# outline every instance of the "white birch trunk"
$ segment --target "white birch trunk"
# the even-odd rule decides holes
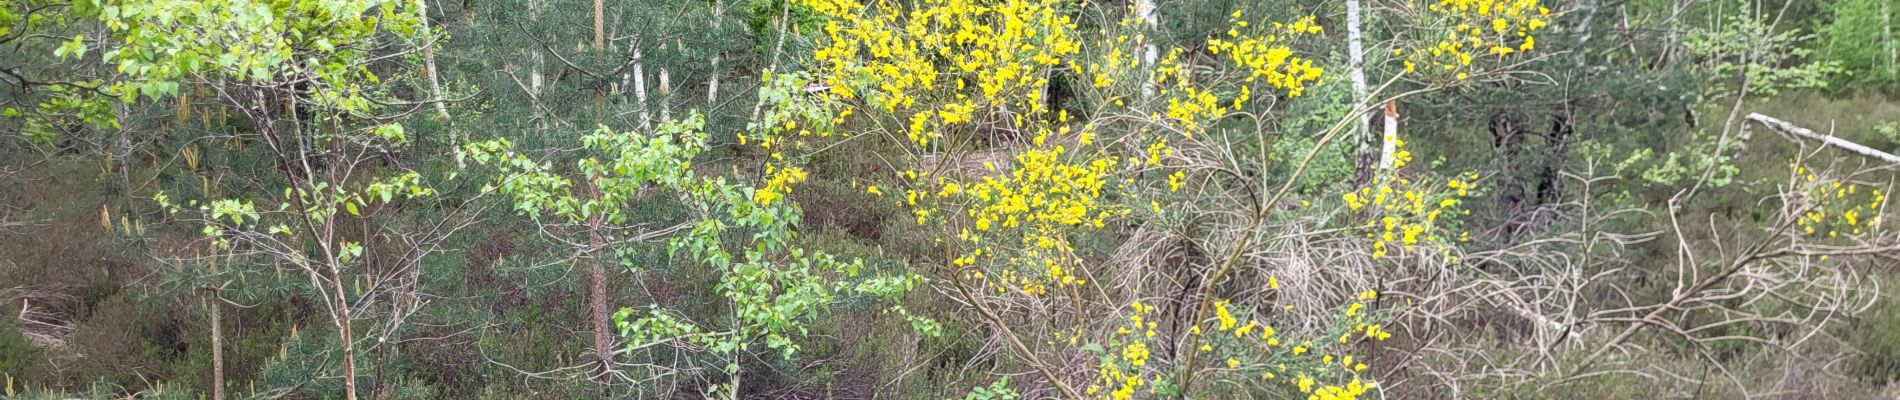
[[[539,50],[530,49],[530,70],[529,91],[534,100],[538,102],[539,100],[544,81],[541,66],[543,62],[543,56]],[[528,0],[529,16],[532,25],[538,25],[538,17],[540,9],[540,0]]]
[[[649,128],[651,116],[648,110],[647,94],[645,85],[643,59],[641,49],[637,47],[637,44],[629,43],[632,48],[634,62],[632,70],[632,85],[635,96],[636,106],[639,110],[640,128],[644,130]]]
[[[1362,32],[1362,9],[1360,0],[1347,0],[1347,25],[1350,78],[1355,104],[1369,105],[1367,80],[1364,70],[1364,42]],[[1393,133],[1395,127],[1388,123],[1386,128],[1387,134],[1378,140],[1382,144],[1378,166],[1381,170],[1392,168],[1392,156],[1396,149]],[[1371,143],[1370,112],[1357,114],[1358,123],[1354,130],[1365,139],[1361,143]]]
[[[715,53],[711,60],[712,71],[708,81],[707,107],[712,107],[717,102],[719,85],[721,72],[720,68],[721,58],[723,54],[723,47],[719,46],[714,47]],[[723,16],[722,8],[723,0],[714,0],[712,11],[712,22],[713,32],[717,35],[722,33],[721,28]]]
[[[422,51],[425,73],[431,93],[429,99],[446,129],[449,136],[451,148],[459,147],[459,138],[453,128],[453,122],[450,114],[446,108],[439,79],[438,69],[435,61],[434,44],[435,39],[432,35],[427,13],[427,0],[416,0],[416,6],[420,32],[422,37],[430,42],[424,44]]]
[[[1889,78],[1890,80],[1900,77],[1900,48],[1896,48],[1896,44],[1893,34],[1893,23],[1892,19],[1893,13],[1890,8],[1892,3],[1882,3],[1883,30],[1883,35],[1886,46],[1889,51]]]
[[[1147,28],[1140,36],[1138,43],[1141,47],[1143,66],[1145,70],[1152,70],[1157,64],[1159,55],[1157,47],[1147,35],[1157,32],[1158,24],[1155,0],[1135,0],[1136,11],[1141,24]],[[1144,98],[1151,98],[1157,90],[1153,81],[1145,81],[1142,90]]]

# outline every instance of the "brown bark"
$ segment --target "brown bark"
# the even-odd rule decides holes
[[[590,280],[589,312],[593,328],[593,351],[600,368],[598,372],[600,388],[597,397],[603,399],[608,398],[612,367],[610,345],[609,316],[607,310],[606,267],[602,260],[587,260],[591,263]],[[604,219],[599,215],[590,217],[588,221],[589,237],[589,253],[599,255],[605,246],[605,240],[600,231]]]
[[[213,298],[210,303],[211,313],[211,336],[213,371],[213,387],[212,400],[223,400],[225,383],[224,374],[224,364],[222,351],[221,314],[220,300]]]
[[[212,298],[209,302],[210,314],[210,329],[213,371],[212,400],[223,400],[225,384],[224,373],[224,363],[222,351],[221,310],[221,299],[218,295],[216,289],[212,289]],[[211,263],[213,276],[217,276],[219,268],[215,258]]]
[[[355,380],[357,373],[354,363],[356,354],[353,339],[351,314],[339,269],[340,264],[334,256],[329,256],[331,270],[329,279],[335,294],[335,323],[339,331],[340,346],[343,352],[344,372],[346,399],[351,400],[357,400],[357,385]],[[323,246],[328,256],[331,252],[327,246]]]
[[[592,269],[592,286],[591,290],[592,298],[591,305],[594,327],[594,335],[593,339],[595,355],[601,366],[603,374],[601,379],[603,398],[605,398],[607,377],[605,372],[612,369],[609,348],[609,335],[605,302],[605,268],[598,262],[594,262]]]
[[[594,0],[594,42],[596,50],[604,49],[605,38],[604,29],[604,0]]]

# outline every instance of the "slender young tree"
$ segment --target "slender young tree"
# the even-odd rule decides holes
[[[618,132],[603,126],[582,138],[579,171],[559,172],[551,162],[535,160],[515,151],[513,142],[499,139],[468,144],[458,155],[499,172],[491,187],[513,196],[512,208],[542,224],[553,240],[573,249],[576,262],[586,262],[603,283],[607,264],[632,269],[644,268],[625,260],[637,246],[666,243],[675,262],[700,265],[721,272],[715,290],[732,310],[724,326],[694,324],[658,303],[642,309],[623,308],[611,316],[614,328],[627,339],[623,348],[598,344],[611,331],[595,331],[595,376],[606,386],[618,379],[638,379],[620,368],[613,356],[638,352],[666,344],[690,344],[727,361],[721,367],[731,380],[713,390],[728,398],[738,398],[741,354],[756,341],[788,358],[799,348],[790,340],[838,294],[861,294],[892,297],[905,291],[912,282],[902,277],[860,277],[863,262],[841,262],[826,254],[791,248],[792,227],[798,220],[799,210],[783,199],[785,181],[756,188],[733,183],[729,177],[701,175],[692,169],[693,159],[708,146],[702,118],[696,111],[681,120],[664,122],[653,132]],[[677,202],[689,216],[678,224],[655,224],[635,218],[636,207],[643,202]],[[736,229],[750,232],[736,245],[743,253],[728,252],[729,232]],[[689,362],[666,368],[698,368]]]
[[[388,163],[388,154],[412,143],[400,122],[411,110],[381,105],[396,103],[420,104],[421,100],[368,97],[364,85],[377,80],[370,67],[383,55],[416,51],[402,46],[408,32],[422,32],[422,2],[372,0],[298,3],[247,0],[159,1],[113,4],[85,12],[101,21],[112,37],[104,59],[127,73],[110,87],[126,103],[177,95],[180,82],[206,85],[222,104],[242,116],[249,128],[232,142],[240,150],[243,142],[259,142],[273,164],[277,186],[252,187],[243,192],[265,194],[173,201],[162,192],[154,198],[178,220],[194,223],[222,251],[237,251],[301,270],[334,328],[337,353],[344,398],[358,399],[358,367],[363,348],[383,345],[381,340],[365,345],[357,334],[366,327],[389,330],[402,325],[407,314],[378,312],[377,299],[414,299],[414,295],[382,295],[416,290],[411,272],[445,237],[473,223],[465,214],[408,226],[382,225],[391,237],[404,237],[423,246],[382,255],[364,244],[367,239],[357,228],[373,217],[394,215],[404,202],[424,201],[435,193],[419,174]],[[390,260],[394,268],[369,268],[371,258]],[[418,86],[433,87],[425,77]]]
[[[562,174],[548,165],[511,152],[511,142],[497,140],[471,144],[457,158],[471,158],[480,165],[493,165],[501,174],[491,186],[513,196],[513,209],[548,227],[540,231],[557,235],[551,239],[569,245],[576,263],[585,265],[588,278],[587,316],[591,330],[592,374],[600,384],[599,397],[606,397],[617,373],[613,357],[611,316],[608,310],[608,265],[617,263],[615,248],[662,242],[687,226],[654,227],[635,220],[632,205],[648,197],[643,193],[656,184],[683,184],[680,170],[697,150],[677,143],[675,136],[683,133],[683,126],[670,123],[662,127],[673,131],[652,141],[637,141],[625,148],[607,145],[607,140],[627,140],[642,133],[616,133],[604,127],[584,140],[587,147],[611,158],[591,157],[582,160],[583,170],[577,175]],[[565,237],[558,232],[577,232],[579,237]]]

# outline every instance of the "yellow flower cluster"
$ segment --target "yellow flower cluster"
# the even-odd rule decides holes
[[[808,136],[828,137],[842,121],[852,113],[848,108],[834,113],[830,104],[825,102],[790,101],[789,93],[802,89],[797,87],[804,78],[803,74],[774,74],[768,71],[763,78],[768,86],[761,88],[762,92],[775,91],[786,97],[770,107],[742,132],[737,135],[738,143],[743,146],[755,146],[768,153],[763,166],[765,186],[752,193],[752,201],[763,206],[768,206],[790,195],[792,186],[809,178],[807,171],[800,167],[796,158],[788,159],[787,154],[796,154],[805,148]]]
[[[1803,202],[1794,205],[1801,208],[1796,224],[1804,235],[1819,238],[1837,238],[1841,236],[1860,236],[1877,228],[1880,219],[1879,214],[1886,197],[1880,189],[1870,188],[1862,189],[1862,185],[1819,175],[1796,162],[1791,162],[1790,167],[1794,169],[1798,186],[1804,195],[1799,197]]]
[[[851,0],[803,0],[806,6],[826,17],[825,38],[813,55],[826,75],[829,94],[847,99],[864,96],[868,104],[911,122],[906,136],[920,147],[942,137],[944,127],[973,121],[976,111],[995,103],[1015,103],[1031,114],[1043,111],[1042,90],[1035,90],[1047,85],[1045,70],[1081,49],[1075,38],[1075,21],[1058,9],[1056,0],[924,0],[905,11],[884,1],[868,7]],[[940,87],[955,88],[952,97],[941,99],[922,98]],[[980,100],[963,93],[973,81],[981,96]]]
[[[1015,228],[1027,223],[1031,225],[1049,223],[1072,226],[1086,223],[1099,228],[1115,210],[1104,210],[1100,198],[1109,175],[1115,172],[1118,158],[1110,156],[1074,162],[1062,160],[1068,149],[1058,144],[1052,148],[1030,149],[1017,155],[1013,169],[1000,177],[988,176],[964,189],[954,182],[943,182],[942,195],[963,197],[972,201],[966,215],[975,220],[975,227],[980,231],[988,231],[990,227]]]
[[[769,163],[765,166],[767,171],[765,187],[758,189],[753,195],[753,201],[761,205],[769,205],[791,193],[791,186],[808,178],[808,174],[801,168],[796,166],[789,166],[780,168],[773,164]]]
[[[1229,303],[1225,299],[1214,303],[1216,309],[1216,313],[1219,324],[1219,330],[1224,332],[1233,328],[1237,325],[1237,321],[1231,314],[1227,307]]]
[[[1243,34],[1243,30],[1249,27],[1249,22],[1243,19],[1241,11],[1235,11],[1230,18],[1231,27],[1227,32],[1227,39],[1209,38],[1208,43],[1209,51],[1224,58],[1247,73],[1245,80],[1249,84],[1264,79],[1269,86],[1288,90],[1290,96],[1300,96],[1309,82],[1317,81],[1323,73],[1323,68],[1315,67],[1312,60],[1296,56],[1289,47],[1281,43],[1282,39],[1321,34],[1322,28],[1314,22],[1315,17],[1309,16],[1289,24],[1273,22],[1273,28],[1263,36],[1259,34]],[[1243,103],[1245,99],[1236,99],[1236,103]]]
[[[1344,386],[1328,386],[1321,388],[1308,397],[1309,400],[1349,400],[1356,399],[1370,389],[1376,386],[1375,384],[1362,383],[1359,377],[1356,376]]]
[[[1367,305],[1378,297],[1376,290],[1358,294],[1358,301],[1344,308],[1341,321],[1349,325],[1340,325],[1333,331],[1342,334],[1331,345],[1309,341],[1283,346],[1278,331],[1268,324],[1251,319],[1244,323],[1229,300],[1218,300],[1213,303],[1216,320],[1209,330],[1226,333],[1207,337],[1196,351],[1223,355],[1227,373],[1256,374],[1264,383],[1288,386],[1309,395],[1309,399],[1353,399],[1375,386],[1361,380],[1359,374],[1371,366],[1344,351],[1355,337],[1371,340],[1385,340],[1392,335],[1374,321]],[[1191,326],[1190,335],[1201,335],[1201,326]],[[1342,384],[1323,383],[1331,378],[1346,382]]]
[[[1540,5],[1538,0],[1440,0],[1427,8],[1452,29],[1440,30],[1438,41],[1424,48],[1412,49],[1409,56],[1402,50],[1394,49],[1394,55],[1403,59],[1408,72],[1415,72],[1419,63],[1447,73],[1456,72],[1459,79],[1465,79],[1475,57],[1494,56],[1500,59],[1515,53],[1532,51],[1535,47],[1535,32],[1548,25],[1549,9]]]
[[[1020,287],[1023,293],[1043,295],[1049,286],[1057,287],[1087,283],[1066,267],[1080,263],[1064,234],[1070,228],[1101,228],[1112,218],[1128,214],[1127,208],[1103,200],[1107,184],[1118,171],[1119,157],[1098,154],[1072,155],[1064,144],[1028,149],[1016,155],[1014,162],[1000,170],[992,163],[985,168],[990,174],[969,182],[940,176],[934,184],[935,192],[915,190],[907,200],[921,223],[955,221],[929,218],[928,209],[944,209],[944,218],[960,218],[968,223],[958,229],[958,239],[967,245],[965,255],[953,261],[956,267],[972,266],[981,260],[991,267],[1010,269],[1023,273],[1018,281],[991,282]],[[1014,244],[1000,249],[993,246],[997,242]]]
[[[1123,353],[1124,359],[1128,361],[1131,366],[1139,367],[1144,366],[1149,356],[1149,352],[1145,344],[1141,342],[1133,342],[1124,348]]]
[[[848,110],[859,97],[874,115],[865,122],[902,121],[890,131],[900,132],[914,167],[903,172],[901,206],[908,208],[919,225],[938,227],[959,237],[952,269],[1005,294],[1012,288],[1024,294],[1043,295],[1053,288],[1087,283],[1074,270],[1080,266],[1066,236],[1071,229],[1102,228],[1110,218],[1128,213],[1103,201],[1107,182],[1115,180],[1121,160],[1093,142],[1089,126],[1076,133],[1066,111],[1047,110],[1043,96],[1049,72],[1080,52],[1075,25],[1063,2],[1052,0],[926,0],[898,5],[888,2],[861,4],[851,0],[803,0],[806,5],[828,20],[815,57],[830,102]],[[1016,150],[1009,161],[985,161],[978,174],[948,173],[923,159],[928,156],[961,154],[949,142],[965,143],[978,132],[979,116],[1000,116],[995,126],[1014,132],[1035,132],[1034,147]],[[997,279],[982,279],[984,271]]]
[[[1341,196],[1352,211],[1365,212],[1364,236],[1372,240],[1372,258],[1384,258],[1395,246],[1409,252],[1424,244],[1445,241],[1443,234],[1446,225],[1455,225],[1455,221],[1440,222],[1446,214],[1464,215],[1470,212],[1461,208],[1461,199],[1468,196],[1479,176],[1475,173],[1468,173],[1463,176],[1448,178],[1443,189],[1404,178],[1384,176],[1376,178],[1374,185]],[[1468,236],[1460,233],[1461,241]]]
[[[1271,29],[1263,29],[1244,19],[1242,12],[1236,11],[1230,18],[1230,27],[1225,38],[1217,37],[1208,39],[1209,50],[1239,69],[1243,78],[1230,104],[1222,105],[1213,88],[1195,84],[1194,71],[1182,62],[1182,49],[1174,49],[1160,62],[1154,73],[1154,82],[1169,88],[1166,117],[1184,126],[1183,134],[1190,137],[1206,123],[1220,118],[1230,111],[1238,109],[1252,98],[1252,85],[1263,83],[1269,87],[1286,90],[1289,96],[1301,96],[1310,83],[1318,82],[1324,69],[1315,66],[1312,60],[1297,56],[1284,41],[1301,36],[1317,34],[1322,31],[1311,16],[1289,23],[1274,22]]]
[[[1086,389],[1086,395],[1100,399],[1126,400],[1132,398],[1136,390],[1148,385],[1151,380],[1146,368],[1151,354],[1147,342],[1155,336],[1156,322],[1144,320],[1146,316],[1155,311],[1155,307],[1137,301],[1130,304],[1132,311],[1125,325],[1117,329],[1117,336],[1110,343],[1110,348],[1120,348],[1118,352],[1105,355],[1098,367],[1097,375]]]
[[[1202,129],[1204,122],[1216,120],[1225,115],[1229,110],[1220,104],[1216,95],[1210,90],[1202,90],[1190,85],[1182,85],[1170,91],[1174,94],[1169,96],[1166,116],[1184,126],[1183,134],[1191,137],[1193,133]],[[1170,54],[1169,61],[1175,60],[1174,54]],[[1186,70],[1182,69],[1184,76]]]
[[[1345,308],[1331,332],[1344,332],[1335,343],[1304,341],[1282,346],[1280,333],[1269,324],[1245,318],[1242,310],[1229,300],[1214,301],[1216,321],[1204,331],[1200,324],[1190,325],[1189,333],[1202,340],[1197,353],[1219,354],[1225,368],[1209,371],[1223,375],[1258,376],[1261,385],[1282,387],[1307,394],[1309,399],[1354,399],[1377,385],[1362,380],[1360,374],[1371,368],[1365,361],[1346,352],[1356,336],[1368,341],[1385,340],[1391,336],[1369,311],[1369,304],[1377,299],[1378,292],[1369,290],[1359,294],[1357,301]],[[1099,399],[1130,399],[1142,386],[1155,393],[1158,382],[1172,382],[1180,377],[1167,375],[1175,366],[1153,364],[1149,345],[1157,340],[1172,341],[1177,339],[1156,339],[1158,323],[1147,320],[1156,307],[1135,301],[1126,320],[1104,346],[1088,345],[1102,355],[1096,376],[1087,388],[1086,395]],[[1203,332],[1222,332],[1202,337]]]
[[[1140,61],[1130,55],[1142,52],[1138,42],[1145,41],[1145,36],[1138,34],[1132,38],[1124,34],[1113,35],[1113,39],[1105,29],[1097,32],[1103,36],[1103,42],[1091,44],[1100,47],[1096,52],[1095,58],[1085,65],[1079,64],[1071,59],[1068,64],[1070,69],[1089,78],[1092,87],[1096,89],[1107,89],[1122,81],[1137,70]],[[1116,27],[1118,31],[1134,31],[1140,29],[1138,18],[1131,17],[1122,19]],[[1129,15],[1139,15],[1136,11],[1130,9]]]

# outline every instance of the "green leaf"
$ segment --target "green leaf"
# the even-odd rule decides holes
[[[64,58],[69,57],[83,57],[87,50],[87,46],[84,42],[84,35],[76,35],[69,41],[62,43],[62,45],[54,50],[54,56]]]
[[[90,17],[96,15],[100,10],[100,5],[98,0],[76,0],[72,2],[72,11],[77,15],[83,17]]]

